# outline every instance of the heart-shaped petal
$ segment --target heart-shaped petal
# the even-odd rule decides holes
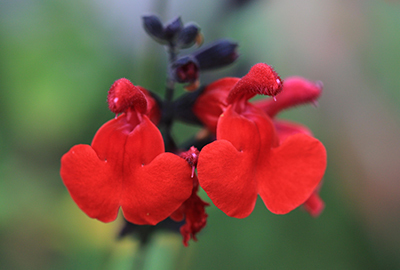
[[[255,174],[256,160],[258,155],[259,137],[256,125],[247,119],[238,115],[229,107],[221,117],[218,124],[218,130],[217,135],[220,139],[204,147],[200,153],[198,164],[198,171],[199,183],[206,192],[215,205],[229,216],[239,218],[243,218],[248,216],[253,211],[257,196],[257,191],[255,179]]]
[[[199,183],[216,206],[226,214],[231,217],[242,218],[246,217],[253,211],[256,201],[257,195],[255,177],[254,164],[251,163],[252,157],[243,153],[238,151],[229,141],[223,140],[218,140],[204,147],[199,156],[198,171]]]
[[[190,197],[192,191],[193,181],[191,178],[191,168],[187,162],[182,158],[171,153],[164,153],[159,155],[150,163],[135,171],[135,174],[124,182],[124,189],[121,203],[123,212],[126,219],[132,223],[137,224],[147,224],[154,225],[171,215],[184,201]]]
[[[62,157],[61,164],[62,164],[60,173],[64,183],[73,199],[80,208],[89,216],[97,219],[103,222],[110,222],[116,219],[118,214],[121,183],[116,175],[113,174],[113,168],[104,160],[101,161],[91,146],[87,145],[76,145]]]
[[[260,161],[257,168],[257,175],[258,191],[266,206],[272,212],[278,214],[286,214],[299,206],[305,202],[316,188],[324,175],[327,161],[325,149],[321,142],[314,138],[303,134],[297,134],[287,138],[279,147],[273,148],[269,158],[263,157],[260,153]]]

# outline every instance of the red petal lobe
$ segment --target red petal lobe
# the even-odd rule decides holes
[[[272,149],[270,160],[259,164],[258,169],[257,178],[260,195],[268,209],[272,212],[278,214],[285,214],[296,208],[307,200],[318,185],[322,178],[326,168],[326,151],[321,142],[309,136],[302,134],[299,134],[288,137],[279,147]]]
[[[193,184],[191,177],[191,168],[185,160],[171,153],[164,153],[164,149],[163,140],[160,132],[156,126],[151,122],[147,116],[143,116],[143,121],[130,133],[126,142],[123,162],[124,166],[124,189],[121,204],[124,215],[127,220],[136,224],[155,224],[166,218],[175,210],[190,196]]]
[[[220,119],[218,125],[217,136],[218,140],[205,146],[200,153],[198,164],[198,173],[199,183],[217,207],[229,216],[239,218],[243,218],[249,215],[254,208],[257,196],[257,191],[255,177],[256,160],[258,155],[260,140],[257,128],[255,124],[245,118],[239,116],[229,107]]]
[[[150,163],[140,168],[135,172],[135,178],[125,182],[125,186],[122,207],[125,218],[129,221],[136,224],[149,224],[154,225],[168,217],[174,211],[187,199],[191,196],[193,181],[191,178],[191,168],[185,160],[171,153],[164,153],[159,155]]]
[[[61,164],[61,177],[71,196],[80,208],[89,216],[104,222],[110,222],[116,219],[118,212],[119,206],[120,188],[119,181],[113,176],[112,169],[107,162],[99,158],[91,146],[87,145],[76,145],[62,157]]]

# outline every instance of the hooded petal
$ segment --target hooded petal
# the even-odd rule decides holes
[[[147,101],[142,91],[132,84],[127,78],[122,78],[115,81],[108,92],[107,101],[109,105],[109,109],[113,112],[117,114],[124,112],[130,107],[134,106],[140,113],[145,113],[147,108]]]
[[[218,130],[217,134],[218,140],[205,146],[200,153],[198,164],[198,171],[199,183],[216,206],[229,216],[243,218],[249,215],[253,211],[257,196],[257,191],[255,179],[255,172],[256,160],[258,155],[260,140],[256,125],[252,122],[234,112],[231,105],[221,117],[218,124]]]
[[[307,103],[315,103],[321,94],[323,86],[322,82],[313,82],[301,77],[294,76],[292,77],[286,78],[283,84],[282,91],[276,99],[265,99],[254,102],[255,105],[261,109],[271,117],[275,117],[278,113],[285,109],[293,107]]]
[[[257,175],[258,191],[265,204],[270,211],[277,214],[286,214],[299,206],[307,200],[318,185],[322,178],[326,168],[326,152],[324,147],[321,142],[309,136],[302,134],[299,134],[288,137],[278,148],[273,148],[270,157],[264,157],[260,153],[260,162],[257,171]]]
[[[258,63],[252,67],[248,73],[236,84],[230,92],[227,98],[228,104],[232,104],[235,100],[242,99],[248,100],[256,95],[256,94],[267,95],[274,97],[282,91],[282,80],[272,67],[264,63]]]

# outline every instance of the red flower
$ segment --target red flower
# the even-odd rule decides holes
[[[146,114],[153,111],[145,94],[126,79],[121,79],[116,81],[110,89],[108,97],[109,108],[116,114],[123,113],[119,117],[106,123],[99,129],[94,138],[91,145],[77,145],[73,147],[61,159],[61,176],[65,185],[76,203],[87,215],[104,222],[113,221],[117,216],[120,206],[125,217],[129,222],[137,224],[149,224],[153,225],[165,219],[192,195],[193,182],[191,178],[191,168],[184,159],[173,154],[164,152],[164,146],[162,137],[159,131]]]
[[[203,148],[199,156],[198,171],[200,184],[217,207],[232,217],[243,218],[249,215],[253,210],[258,193],[271,213],[284,214],[289,212],[305,202],[311,195],[318,185],[325,171],[326,165],[326,152],[322,143],[310,136],[301,133],[290,136],[280,144],[272,120],[260,109],[247,101],[256,94],[277,95],[282,89],[282,81],[273,69],[265,64],[256,64],[247,75],[233,85],[226,100],[227,106],[218,121],[216,133],[217,140]]]

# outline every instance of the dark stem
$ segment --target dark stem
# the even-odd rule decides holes
[[[177,148],[176,144],[172,137],[171,132],[172,127],[174,119],[173,96],[174,98],[175,82],[176,84],[174,77],[173,77],[171,68],[177,57],[177,53],[176,48],[173,44],[169,44],[168,49],[168,56],[167,77],[165,97],[163,108],[163,117],[164,131],[163,135],[165,144],[165,150],[169,152],[176,152]]]
[[[165,102],[170,103],[172,103],[173,96],[174,94],[175,84],[175,80],[172,75],[172,71],[171,68],[172,64],[176,61],[177,55],[176,49],[174,45],[173,44],[169,44],[168,49],[168,57],[167,76],[167,81],[165,97]]]

